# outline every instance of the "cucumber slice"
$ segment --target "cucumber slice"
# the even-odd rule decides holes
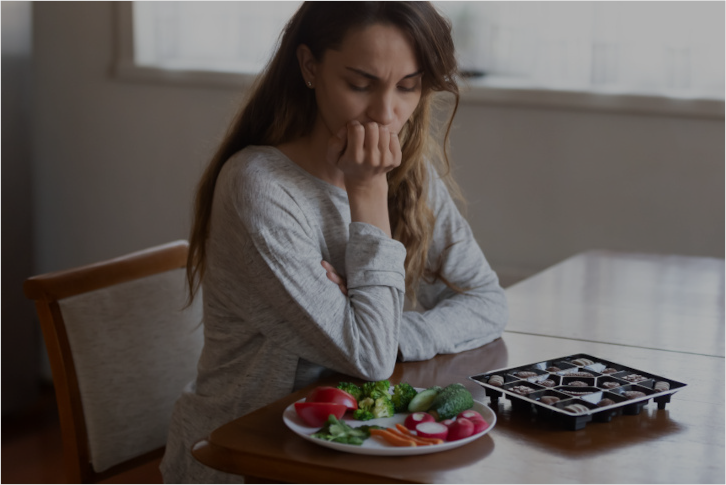
[[[420,392],[415,396],[409,404],[408,409],[409,412],[423,412],[427,411],[438,394],[442,388],[436,386]]]

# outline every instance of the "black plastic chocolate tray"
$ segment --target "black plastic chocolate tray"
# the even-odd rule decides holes
[[[575,354],[526,365],[501,369],[468,377],[483,387],[495,410],[501,397],[509,398],[514,409],[528,411],[549,420],[555,420],[565,427],[572,430],[583,429],[590,421],[607,422],[619,415],[637,415],[651,399],[663,410],[670,401],[671,396],[687,384],[587,354]]]

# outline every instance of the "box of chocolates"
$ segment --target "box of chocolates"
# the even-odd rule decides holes
[[[591,422],[607,422],[618,415],[636,415],[652,400],[660,409],[664,409],[674,393],[683,388],[687,384],[587,354],[576,354],[510,368],[502,369],[468,377],[484,388],[496,411],[499,399],[505,397],[510,400],[514,409],[526,411],[549,420],[554,419],[567,429],[575,430],[581,429]]]

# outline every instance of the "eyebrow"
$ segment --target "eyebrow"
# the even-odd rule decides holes
[[[376,81],[380,80],[378,77],[365,71],[355,68],[346,66],[346,69],[356,73],[366,78]],[[423,74],[423,69],[418,71],[407,75],[402,78],[402,80],[412,78],[417,76]]]

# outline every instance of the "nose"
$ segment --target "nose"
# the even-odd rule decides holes
[[[388,92],[381,92],[373,96],[370,102],[367,115],[371,120],[383,126],[387,126],[393,123],[395,119],[395,113],[394,98],[392,94]]]

